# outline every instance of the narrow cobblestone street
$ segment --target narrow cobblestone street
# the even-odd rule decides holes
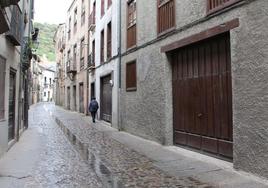
[[[89,118],[77,113],[64,110],[56,106],[52,103],[40,103],[31,107],[29,114],[30,127],[23,135],[20,142],[15,145],[0,161],[0,188],[18,188],[22,187],[37,188],[56,188],[60,187],[65,188],[91,188],[106,187],[110,188],[133,187],[151,187],[155,188],[160,187],[190,187],[195,188],[222,187],[217,185],[205,182],[189,174],[186,169],[179,169],[180,173],[173,176],[155,165],[155,161],[112,138],[107,133],[109,132],[104,127],[102,132],[97,127],[101,123],[99,122],[93,126],[85,121]],[[252,182],[247,180],[240,182],[234,181],[238,187],[266,187],[264,185]],[[216,173],[222,170],[205,167],[204,172]],[[187,165],[187,160],[181,160],[175,159],[177,164],[180,160]],[[200,169],[193,169],[197,174],[201,174]],[[222,176],[218,181],[227,181]],[[168,156],[168,152],[166,155],[174,162],[173,156]],[[227,176],[238,176],[229,174]],[[244,180],[240,176],[239,180]],[[192,169],[189,165],[187,168]]]
[[[94,188],[101,187],[208,187],[207,185],[194,179],[188,178],[181,179],[170,176],[153,166],[151,161],[147,158],[115,141],[98,132],[91,127],[86,130],[79,130],[82,122],[76,122],[74,117],[69,117],[64,120],[70,124],[74,125],[72,131],[76,130],[82,132],[86,131],[87,134],[83,134],[80,141],[68,131],[62,127],[57,125],[53,118],[56,115],[62,117],[66,115],[52,104],[46,104],[42,103],[31,107],[29,120],[30,122],[30,130],[35,129],[39,131],[35,133],[41,138],[41,150],[32,168],[26,173],[20,174],[18,169],[14,170],[16,175],[8,173],[15,173],[0,163],[2,167],[0,171],[0,187],[50,187],[74,187],[85,188],[90,187]],[[21,160],[19,156],[14,156],[13,161]]]

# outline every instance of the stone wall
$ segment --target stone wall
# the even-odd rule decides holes
[[[267,33],[268,4],[266,0],[258,0],[242,1],[231,7],[210,16],[206,16],[206,1],[193,0],[189,1],[181,0],[176,0],[176,31],[159,39],[156,32],[157,25],[156,1],[152,0],[145,1],[137,1],[137,48],[126,54],[126,4],[122,1],[122,46],[124,55],[122,59],[122,89],[120,99],[120,104],[122,125],[124,130],[133,134],[168,145],[173,145],[173,117],[172,96],[171,65],[167,55],[160,52],[160,47],[171,43],[239,17],[240,26],[230,31],[231,35],[232,83],[233,81],[233,102],[234,164],[235,168],[244,170],[261,176],[268,177],[268,131],[267,127],[268,121],[268,99],[267,95],[268,63],[267,64],[268,54],[267,46],[268,40]],[[135,59],[137,62],[137,91],[133,92],[126,92],[125,73],[126,68],[124,64]]]

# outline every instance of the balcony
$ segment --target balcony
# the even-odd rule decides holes
[[[75,76],[77,72],[76,64],[75,63],[70,61],[69,59],[67,62],[66,71],[67,75],[69,78],[69,79],[73,81],[75,78]]]
[[[1,5],[0,3],[2,9],[3,8],[10,6],[10,5],[14,5],[19,4],[17,3],[21,0],[2,0],[0,1]]]
[[[95,24],[95,15],[94,11],[90,14],[89,19],[89,30],[93,31],[94,30],[96,25]]]
[[[11,19],[10,29],[6,34],[6,36],[14,46],[20,46],[21,44],[21,29],[22,19],[22,15],[21,11],[18,6],[13,6],[12,14]]]

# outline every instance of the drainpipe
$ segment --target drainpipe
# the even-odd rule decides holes
[[[118,128],[120,132],[122,130],[121,119],[121,114],[120,110],[121,112],[120,105],[121,104],[120,102],[121,96],[120,98],[121,94],[121,53],[122,49],[121,45],[122,35],[121,27],[122,23],[121,16],[122,9],[121,4],[121,0],[117,1],[119,2],[118,10],[119,10],[118,26],[119,30],[118,35],[119,33],[118,44],[118,51],[119,55],[118,70]]]

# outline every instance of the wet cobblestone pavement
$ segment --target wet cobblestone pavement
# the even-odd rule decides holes
[[[169,188],[178,187],[194,187],[206,188],[213,187],[190,177],[180,178],[168,175],[153,165],[153,161],[146,157],[114,140],[108,137],[105,132],[101,132],[84,121],[79,114],[67,111],[52,105],[46,105],[46,107],[51,114],[55,119],[62,131],[81,155],[85,161],[88,161],[88,168],[94,171],[103,184],[102,187],[149,187],[156,188],[165,187]],[[95,183],[98,187],[99,184]],[[66,180],[70,181],[72,180],[68,179]]]
[[[73,187],[82,188],[98,188],[104,187],[93,169],[89,167],[88,163],[82,159],[80,155],[74,148],[70,143],[60,128],[59,128],[49,112],[46,105],[42,104],[38,104],[31,108],[29,115],[29,122],[30,126],[34,126],[38,128],[45,139],[44,142],[46,143],[44,148],[40,154],[40,159],[38,163],[34,169],[31,176],[27,178],[25,187],[34,188],[75,188]]]

